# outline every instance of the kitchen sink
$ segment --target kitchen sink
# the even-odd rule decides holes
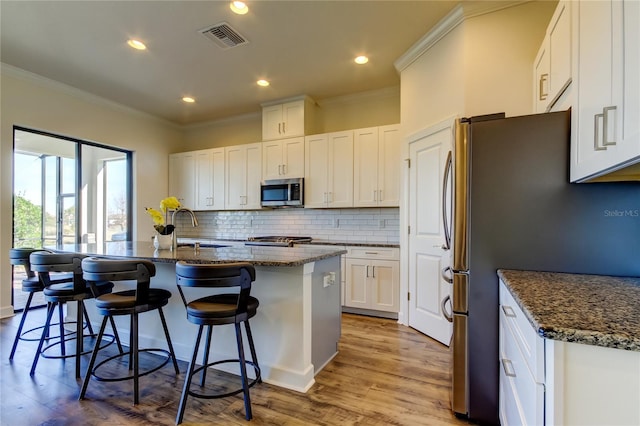
[[[178,243],[176,248],[190,248],[195,249],[196,244],[199,244],[199,248],[219,248],[228,247],[228,245],[215,244],[209,243]]]

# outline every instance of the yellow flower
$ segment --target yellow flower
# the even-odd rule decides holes
[[[147,213],[150,215],[155,225],[163,225],[164,223],[164,218],[161,212],[153,208],[146,208]]]
[[[160,207],[163,213],[166,213],[167,210],[170,209],[174,210],[180,208],[181,204],[176,197],[172,196],[164,199],[160,201]]]

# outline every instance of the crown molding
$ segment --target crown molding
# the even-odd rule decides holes
[[[74,87],[42,76],[8,64],[0,62],[0,73],[53,90],[64,93],[75,98],[118,111],[134,115],[157,122],[176,130],[181,130],[183,126],[113,101],[109,100]]]
[[[394,66],[399,74],[403,71],[444,37],[450,32],[467,19],[491,13],[511,7],[526,3],[531,0],[520,0],[516,1],[466,1],[462,2],[436,24],[432,29],[413,45],[399,58],[394,62]]]

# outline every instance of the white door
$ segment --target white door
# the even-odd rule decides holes
[[[409,241],[409,325],[448,346],[452,332],[452,324],[444,317],[442,309],[442,301],[451,294],[451,286],[442,276],[442,272],[449,264],[450,252],[442,247],[445,242],[443,216],[443,181],[448,155],[452,148],[453,138],[454,120],[449,120],[413,135],[409,140],[410,167],[409,172],[409,222],[410,226]],[[451,303],[446,303],[447,312],[451,314]],[[451,190],[450,183],[447,192]],[[450,204],[445,200],[444,205]]]

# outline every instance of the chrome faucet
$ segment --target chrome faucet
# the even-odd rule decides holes
[[[187,212],[191,216],[192,224],[193,228],[198,226],[198,222],[196,217],[193,211],[187,208],[179,208],[173,211],[171,223],[175,226],[175,217],[177,213],[182,212]],[[173,238],[172,239],[172,249],[176,249],[177,247],[177,233],[174,227],[174,231],[172,234]]]

